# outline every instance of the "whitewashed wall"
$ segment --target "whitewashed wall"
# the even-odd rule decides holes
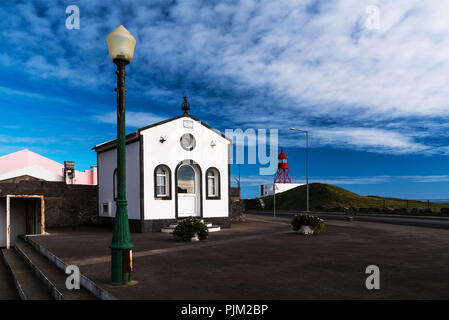
[[[202,187],[203,217],[227,217],[229,213],[228,192],[228,146],[230,142],[214,131],[187,117],[182,117],[166,123],[153,127],[147,129],[141,132],[144,140],[143,158],[144,168],[144,189],[145,197],[144,199],[145,219],[175,219],[175,171],[178,164],[183,160],[193,160],[200,166],[202,175]],[[161,164],[167,165],[171,171],[171,187],[172,200],[156,200],[154,197],[154,168]],[[210,167],[214,167],[218,169],[220,173],[220,180],[221,200],[206,200],[206,181],[205,177],[206,171]],[[190,133],[196,138],[196,147],[191,151],[187,151],[182,148],[180,144],[180,138],[185,133]],[[193,121],[193,129],[184,128],[183,123],[184,120]],[[160,137],[164,137],[165,143],[159,143]],[[213,148],[211,145],[212,141],[216,144]]]
[[[292,183],[276,183],[276,194],[281,193],[286,191],[297,187],[302,185],[304,184]],[[260,191],[260,196],[264,196],[273,195],[274,193],[273,188],[273,184],[264,184],[263,187],[263,193],[262,195]]]
[[[6,247],[6,199],[4,198],[0,198],[0,247]]]
[[[128,205],[128,215],[129,219],[135,219],[140,220],[140,159],[139,142],[137,141],[126,145],[126,185]],[[107,217],[108,215],[103,213],[103,202],[110,202],[110,217],[115,217],[116,208],[113,196],[113,173],[117,165],[116,148],[105,152],[98,153],[98,166],[99,188],[99,215]]]

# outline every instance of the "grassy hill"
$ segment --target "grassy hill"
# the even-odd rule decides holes
[[[362,196],[351,192],[343,188],[333,185],[317,183],[313,183],[309,185],[309,195],[310,209],[315,211],[335,208],[348,208],[352,206],[358,208],[383,208],[385,203],[385,207],[390,208],[407,208],[407,200],[403,199],[372,196]],[[276,195],[276,209],[283,210],[291,210],[302,211],[306,210],[306,184]],[[427,202],[412,200],[408,200],[408,208],[427,208]],[[267,196],[262,198],[265,204],[265,210],[273,209],[273,196]],[[430,203],[430,206],[433,211],[439,211],[440,207],[448,206],[448,204],[434,203]]]

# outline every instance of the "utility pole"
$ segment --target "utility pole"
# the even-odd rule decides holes
[[[238,184],[239,194],[239,198],[241,198],[241,192],[240,177],[240,163],[238,167],[239,171],[238,169],[239,174],[238,177]]]
[[[308,170],[309,165],[308,160],[309,162],[309,158],[308,153],[309,153],[308,130],[303,130],[294,128],[290,128],[290,130],[295,131],[302,132],[306,134],[306,175],[307,193],[307,212],[311,211],[309,210],[309,180],[308,176],[309,168]]]
[[[276,214],[275,209],[275,203],[276,205],[275,201],[276,197],[275,187],[275,183],[273,183],[273,190],[274,194],[273,195],[274,199],[273,210],[273,215],[275,218]]]
[[[239,199],[241,199],[241,191],[240,186],[241,188],[240,183],[240,163],[239,166],[239,172],[238,179],[236,178],[234,178],[236,181],[238,185],[239,195]]]

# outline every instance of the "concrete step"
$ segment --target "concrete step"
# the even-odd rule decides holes
[[[217,225],[207,224],[208,228],[208,230],[210,233],[213,232],[217,232],[221,230],[221,227]],[[162,228],[161,231],[161,232],[168,233],[172,233],[176,226],[177,225],[170,225],[170,226],[166,228]]]
[[[218,225],[210,225],[212,226],[208,227],[208,231],[211,232],[217,232],[221,230],[221,227]]]
[[[7,268],[11,275],[19,296],[23,300],[51,300],[52,297],[47,288],[35,275],[33,271],[14,249],[2,249],[2,256],[5,262]]]
[[[178,225],[176,224],[171,224],[170,223],[169,228],[174,228]],[[212,223],[206,222],[208,223],[205,223],[207,227],[212,227]]]
[[[0,300],[16,300],[20,299],[19,294],[18,296],[17,290],[14,284],[14,282],[8,269],[2,256],[2,252],[0,250]]]
[[[69,275],[65,274],[63,270],[59,269],[58,267],[30,245],[21,239],[18,239],[15,245],[15,249],[22,258],[34,272],[36,277],[47,286],[48,291],[49,291],[55,300],[96,300],[96,297],[80,285],[80,289],[74,290],[70,290],[66,288],[65,281]]]

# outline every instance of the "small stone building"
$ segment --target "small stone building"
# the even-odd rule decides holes
[[[45,233],[46,228],[51,227],[73,226],[78,225],[95,223],[97,218],[97,186],[89,185],[81,185],[67,184],[64,182],[42,181],[21,181],[16,183],[0,183],[0,247],[7,247],[14,246],[17,236],[24,234],[40,234]]]
[[[96,165],[91,170],[81,171],[75,170],[75,163],[71,161],[66,161],[62,164],[42,156],[27,149],[25,149],[0,157],[0,247],[7,247],[14,246],[17,236],[24,234],[40,234],[45,232],[46,227],[71,226],[85,223],[97,217],[97,178]]]

